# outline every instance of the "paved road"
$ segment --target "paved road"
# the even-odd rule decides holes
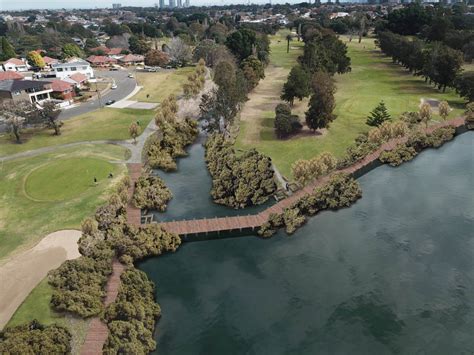
[[[96,76],[101,77],[106,77],[114,79],[118,89],[111,90],[101,98],[102,106],[104,106],[106,101],[111,99],[118,101],[128,96],[136,87],[136,82],[135,78],[128,78],[128,71],[126,70],[113,71],[103,70],[96,70]],[[80,106],[64,110],[60,113],[60,119],[66,120],[79,115],[93,111],[101,107],[98,98],[81,104]],[[92,83],[92,88],[95,86]]]

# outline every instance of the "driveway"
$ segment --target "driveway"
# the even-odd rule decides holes
[[[111,71],[105,70],[94,70],[97,77],[105,77],[114,79],[118,89],[113,90],[109,90],[109,92],[101,97],[101,102],[97,99],[83,103],[76,107],[63,110],[60,115],[60,119],[65,120],[75,117],[75,116],[87,113],[105,106],[105,101],[112,100],[118,101],[128,96],[136,88],[136,82],[135,78],[128,78],[128,71],[126,70]],[[91,87],[95,87],[93,83]]]

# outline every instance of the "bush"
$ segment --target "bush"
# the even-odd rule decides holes
[[[337,160],[330,152],[324,152],[319,155],[309,160],[303,160],[301,159],[295,162],[292,166],[292,175],[300,184],[305,185],[311,181],[317,178],[325,175],[334,170],[338,164]]]
[[[105,311],[104,318],[109,329],[109,336],[104,347],[104,354],[148,354],[156,348],[156,343],[153,339],[153,333],[156,319],[160,316],[161,311],[159,305],[154,302],[154,286],[145,273],[132,267],[124,272],[121,276],[121,286],[116,301],[109,305]]]
[[[385,151],[380,154],[379,160],[383,163],[387,163],[391,166],[399,166],[404,162],[412,160],[417,154],[416,150],[412,147],[408,147],[408,146],[404,144],[400,144],[391,151]]]
[[[206,153],[205,155],[206,163],[213,180],[213,186],[211,192],[214,202],[236,208],[243,208],[248,206],[262,204],[277,190],[270,158],[263,155],[254,150],[250,150],[239,156],[237,156],[231,144],[220,134],[211,135],[206,143]]]
[[[72,339],[70,332],[66,328],[55,325],[43,326],[34,319],[32,322],[14,327],[8,327],[0,333],[0,354],[67,354],[71,353],[71,348],[70,344]]]
[[[147,144],[145,149],[147,161],[150,167],[162,169],[165,171],[173,171],[177,169],[175,158],[186,156],[185,147],[194,142],[198,134],[197,122],[191,119],[187,119],[181,122],[170,122],[163,120],[160,125],[162,137],[154,136]]]
[[[305,216],[313,215],[322,210],[329,209],[335,210],[341,208],[348,207],[361,197],[362,193],[358,182],[347,174],[341,173],[335,173],[325,185],[317,188],[310,194],[304,196],[290,207],[284,210],[283,215],[271,214],[268,221],[259,229],[258,234],[263,237],[269,237],[275,233],[279,228],[285,226],[288,234],[292,233],[305,222]]]
[[[291,111],[290,107],[286,104],[278,104],[275,110],[275,114],[276,114],[274,123],[276,135],[280,138],[282,138],[294,133],[298,132],[303,127],[299,120],[298,116],[294,115],[291,115]]]
[[[132,200],[133,204],[138,208],[142,209],[144,208],[157,210],[162,212],[166,210],[167,204],[172,199],[172,193],[166,186],[163,180],[158,176],[151,175],[150,173],[143,173],[135,183],[134,194]]]

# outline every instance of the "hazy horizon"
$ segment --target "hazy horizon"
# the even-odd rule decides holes
[[[14,1],[0,0],[0,11],[17,10],[42,9],[75,9],[111,8],[113,3],[119,3],[124,6],[150,7],[159,3],[159,0],[110,0],[99,2],[96,0],[71,0],[67,2],[54,0],[18,0]],[[215,1],[203,0],[190,0],[191,5],[205,6],[218,5],[245,4],[249,2],[246,0],[219,0]],[[271,3],[300,3],[300,0],[272,0]],[[265,4],[270,2],[270,0],[250,0],[250,3],[255,4]],[[169,0],[165,0],[165,4],[168,4]]]

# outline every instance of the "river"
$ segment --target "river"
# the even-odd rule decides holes
[[[397,168],[382,166],[359,178],[363,191],[363,198],[350,208],[334,212],[324,212],[312,218],[291,237],[281,232],[267,241],[254,236],[186,243],[176,253],[146,260],[138,266],[157,284],[157,299],[163,311],[155,336],[159,354],[390,354],[470,354],[474,352],[474,132],[467,132],[439,149],[425,151],[414,160]],[[181,160],[179,173],[164,175],[176,198],[163,219],[191,218],[225,213],[229,210],[213,205],[209,198],[210,180],[202,164],[202,147],[194,144],[189,158]]]

